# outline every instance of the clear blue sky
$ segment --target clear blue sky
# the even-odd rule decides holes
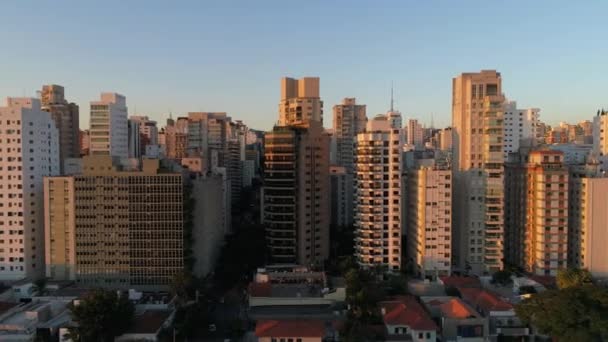
[[[65,86],[67,97],[81,106],[81,126],[88,126],[89,101],[96,99],[100,91],[114,91],[126,95],[130,113],[135,110],[164,122],[170,109],[175,117],[190,111],[223,111],[257,129],[269,129],[276,120],[281,76],[320,76],[321,96],[325,103],[325,126],[331,126],[331,107],[345,97],[353,97],[368,106],[368,116],[387,111],[389,104],[390,83],[394,81],[396,106],[406,118],[415,117],[427,123],[434,113],[436,126],[450,124],[451,78],[462,72],[496,68],[502,73],[504,93],[523,107],[541,107],[541,119],[551,123],[591,119],[598,107],[608,107],[608,1],[344,1],[97,1],[23,1],[3,1],[0,13],[0,96],[33,96],[42,84],[55,83]]]

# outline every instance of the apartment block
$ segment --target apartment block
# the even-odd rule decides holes
[[[568,170],[563,163],[563,154],[557,151],[542,150],[530,152],[527,168],[527,193],[526,206],[527,218],[523,243],[525,247],[524,265],[526,270],[534,274],[556,276],[558,270],[567,268],[568,228]]]
[[[355,168],[355,176],[356,198],[354,212],[356,234],[355,249],[355,254],[360,265],[364,267],[380,266],[390,271],[397,271],[401,269],[402,205],[401,193],[402,159],[402,148],[404,141],[402,129],[392,127],[388,116],[380,115],[368,122],[366,132],[357,134]]]
[[[407,136],[407,144],[415,147],[419,148],[423,147],[423,128],[421,124],[415,119],[409,119],[407,125],[406,138]]]
[[[264,139],[265,158],[262,219],[265,226],[267,240],[272,263],[294,263],[302,265],[321,264],[329,255],[330,194],[329,173],[329,137],[324,131],[319,122],[312,121],[303,126],[277,126],[271,131],[266,133]]]
[[[128,158],[129,154],[128,135],[128,125],[126,100],[125,96],[114,93],[102,93],[99,101],[94,101],[90,103],[90,127],[89,132],[90,140],[89,151],[90,155],[105,155],[114,156],[122,158]]]
[[[323,124],[323,103],[320,98],[320,79],[317,77],[305,77],[301,79],[286,78],[281,78],[281,96],[279,106],[279,126],[300,125],[306,125],[311,121],[316,121]]]
[[[455,207],[455,228],[453,246],[456,265],[459,269],[468,270],[476,274],[489,274],[503,268],[504,198],[504,153],[503,149],[504,129],[503,115],[505,98],[502,94],[500,73],[493,70],[484,70],[478,73],[465,73],[453,79],[452,125],[453,141],[454,194],[459,197],[454,199]]]
[[[407,240],[407,249],[408,262],[412,262],[417,276],[433,280],[441,276],[447,276],[451,275],[452,227],[452,171],[448,168],[432,165],[434,166],[423,166],[407,171],[407,185],[406,189],[407,203],[407,224],[406,228]]]
[[[599,160],[600,164],[600,169],[604,172],[608,170],[608,112],[602,109],[602,110],[598,112],[593,121],[593,153],[595,157]]]
[[[354,192],[353,185],[354,183],[353,174],[347,172],[345,167],[339,166],[331,166],[329,171],[330,175],[330,183],[331,187],[330,191],[331,201],[331,225],[336,228],[349,227],[353,224],[353,214]]]
[[[165,141],[167,157],[171,159],[181,159],[187,157],[188,139],[188,118],[184,117],[179,117],[176,122],[170,120],[165,128]]]
[[[354,145],[357,134],[364,132],[367,121],[366,110],[366,105],[362,105],[356,104],[356,98],[344,98],[342,104],[333,106],[333,132],[336,142],[336,156],[335,161],[336,165],[344,167],[348,173],[353,173],[354,167]]]
[[[67,177],[50,177],[45,179],[46,188],[45,201],[49,204],[46,208],[47,264],[51,266],[48,274],[55,280],[75,280],[84,286],[105,287],[122,289],[133,288],[143,290],[167,290],[174,276],[184,269],[184,179],[181,173],[167,171],[160,167],[158,160],[144,159],[139,170],[123,169],[117,157],[103,156],[86,156],[83,160],[83,174]],[[73,227],[69,226],[73,217]]]
[[[51,113],[52,118],[59,133],[59,137],[60,169],[63,170],[63,163],[66,158],[76,158],[80,157],[79,118],[79,108],[77,104],[68,102],[65,98],[64,87],[57,85],[44,85],[41,92],[41,102],[42,110]]]
[[[0,191],[0,280],[19,280],[25,278],[36,278],[44,275],[44,236],[43,177],[60,175],[59,136],[51,114],[42,110],[40,100],[32,98],[7,98],[6,106],[0,108]]]
[[[524,109],[518,109],[515,101],[508,101],[505,103],[504,114],[504,157],[506,162],[509,153],[517,152],[520,146],[534,147],[539,144],[543,136],[539,129],[539,115],[540,109],[536,108]]]

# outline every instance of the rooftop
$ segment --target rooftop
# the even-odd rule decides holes
[[[453,276],[440,277],[441,282],[447,287],[468,288],[481,288],[481,283],[479,279],[474,277],[458,276],[453,275]]]
[[[171,310],[146,310],[141,314],[135,316],[134,321],[132,327],[124,334],[154,334],[161,328],[165,321],[169,318],[171,314]]]
[[[383,319],[386,325],[405,325],[416,330],[438,330],[437,326],[424,309],[415,299],[414,297],[408,296],[402,296],[390,301],[379,302],[379,304],[383,311]]]
[[[459,288],[461,295],[463,300],[474,307],[482,310],[487,313],[491,311],[508,311],[513,310],[513,305],[500,298],[497,294],[489,291],[476,288]]]
[[[318,320],[262,320],[257,323],[255,334],[258,337],[324,337],[326,329],[324,321]]]
[[[479,317],[479,314],[473,310],[458,298],[454,298],[450,300],[439,305],[440,310],[443,317],[450,318],[460,319],[473,318]]]
[[[249,292],[252,297],[282,297],[286,298],[295,297],[323,297],[322,289],[320,286],[309,284],[282,284],[260,283],[251,283],[249,286]]]

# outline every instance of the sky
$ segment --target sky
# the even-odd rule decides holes
[[[277,120],[281,77],[319,76],[321,80],[321,97],[324,102],[324,126],[332,126],[332,107],[346,97],[356,97],[358,103],[366,104],[368,117],[388,111],[390,103],[390,86],[394,83],[395,107],[403,113],[404,119],[417,118],[429,127],[432,116],[435,128],[451,124],[451,79],[461,73],[493,68],[502,73],[504,94],[522,108],[541,107],[541,119],[551,124],[591,119],[598,108],[608,107],[608,26],[606,22],[608,2],[604,1],[373,1],[329,1],[321,0],[293,1],[152,1],[135,0],[75,1],[3,1],[0,13],[0,96],[34,96],[44,83],[64,85],[67,99],[80,105],[81,127],[88,127],[89,102],[97,99],[102,91],[118,92],[126,96],[130,114],[147,115],[163,123],[170,112],[176,117],[191,111],[222,111],[256,129],[269,130]]]

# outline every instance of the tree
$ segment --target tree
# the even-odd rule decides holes
[[[346,275],[346,301],[351,307],[355,319],[368,322],[374,319],[377,303],[385,297],[384,287],[377,280],[376,276],[368,270],[351,269]]]
[[[47,291],[46,287],[47,283],[47,279],[45,277],[41,277],[34,281],[33,291],[38,296],[43,296]]]
[[[88,295],[77,305],[70,305],[72,319],[78,326],[69,329],[70,338],[75,341],[88,342],[99,342],[114,341],[115,337],[120,335],[126,331],[131,325],[133,321],[134,311],[134,306],[125,295],[121,295],[114,291],[97,289]]]
[[[388,276],[387,285],[387,289],[388,295],[394,296],[397,295],[404,295],[408,293],[407,283],[409,279],[403,274],[393,274]]]
[[[192,275],[188,272],[179,272],[174,276],[170,285],[170,292],[176,297],[177,301],[180,305],[186,303],[194,297],[194,291],[195,293],[194,284],[194,280]]]
[[[495,272],[492,276],[492,278],[491,283],[496,284],[504,286],[508,285],[513,282],[512,281],[511,276],[511,272],[508,270],[502,270]]]
[[[588,270],[584,269],[569,268],[564,270],[559,270],[556,278],[557,282],[558,289],[565,289],[571,287],[580,287],[580,286],[592,284],[592,278],[591,274]]]
[[[593,286],[569,287],[562,290],[549,290],[533,296],[516,305],[515,309],[518,316],[525,324],[530,324],[539,329],[541,333],[560,338],[564,341],[600,341],[608,336],[608,290]]]

